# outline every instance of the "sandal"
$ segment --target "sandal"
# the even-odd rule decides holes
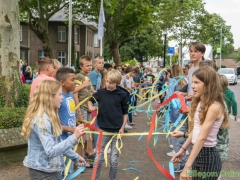
[[[133,122],[129,124],[131,125],[129,126],[132,126],[136,124]]]

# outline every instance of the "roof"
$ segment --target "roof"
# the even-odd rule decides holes
[[[50,18],[49,21],[62,21],[60,22],[67,21],[68,19],[66,12],[67,14],[68,12],[69,11],[65,9],[61,9]],[[74,19],[75,22],[78,22],[78,24],[83,25],[89,26],[92,30],[98,30],[97,23],[90,21],[86,18],[83,18],[82,15],[80,15],[76,18],[78,19]]]

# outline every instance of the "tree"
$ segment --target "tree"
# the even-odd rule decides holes
[[[161,28],[157,23],[152,23],[147,25],[143,28],[137,31],[136,34],[134,38],[122,43],[120,46],[120,54],[123,61],[135,58],[140,62],[147,61],[149,57],[158,57],[162,56],[163,52],[163,42],[161,38],[162,37]]]
[[[156,15],[157,16],[159,17],[159,22],[158,22],[163,28],[167,28],[169,36],[168,39],[176,41],[179,46],[180,53],[179,51],[180,60],[182,58],[186,52],[182,52],[182,47],[187,46],[188,46],[189,42],[199,40],[199,35],[201,27],[199,19],[204,17],[205,15],[204,4],[202,1],[196,0],[178,0],[172,1],[166,0],[162,0],[160,4],[159,5],[159,10]]]
[[[212,14],[207,13],[205,17],[202,19],[201,20],[201,25],[202,27],[200,31],[199,37],[200,41],[201,41],[206,44],[211,44],[213,47],[213,51],[214,57],[217,53],[217,48],[221,47],[220,46],[220,42],[222,39],[222,57],[225,58],[230,54],[233,52],[234,49],[233,42],[234,44],[233,35],[231,32],[231,27],[226,25],[226,21],[220,16],[214,13]]]
[[[240,60],[240,49],[237,50],[239,51],[235,54],[234,55],[234,60],[235,62],[239,62]]]
[[[52,58],[54,58],[52,48],[48,34],[48,22],[51,17],[57,12],[63,8],[68,6],[68,1],[64,0],[21,0],[19,1],[21,16],[22,14],[22,20],[26,21],[28,23],[29,27],[37,36],[42,42],[43,44],[43,48],[45,56]]]
[[[145,1],[139,0],[104,0],[104,5],[105,17],[106,21],[104,25],[106,30],[104,37],[111,51],[112,56],[116,64],[121,64],[121,59],[119,53],[119,45],[123,42],[133,38],[136,31],[142,27],[146,26],[147,24],[151,22],[151,18],[160,0],[143,0]],[[100,6],[100,0],[78,0],[78,6],[77,10],[88,18],[97,22]]]
[[[19,9],[17,0],[0,0],[0,101],[5,103],[1,105],[9,106],[13,106],[12,102],[11,95],[12,88],[16,88],[16,83],[15,79],[18,78],[19,80],[19,62],[20,48],[19,25]]]

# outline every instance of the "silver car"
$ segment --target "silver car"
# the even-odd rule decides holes
[[[218,70],[218,73],[224,75],[225,75],[228,80],[229,84],[237,84],[237,75],[236,71],[232,68],[222,68]]]

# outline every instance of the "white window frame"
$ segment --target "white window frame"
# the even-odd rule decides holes
[[[75,30],[75,43],[78,44],[79,44],[79,27],[76,27]]]
[[[58,42],[66,42],[66,37],[67,35],[66,30],[66,26],[58,26]],[[65,38],[64,36],[65,34]],[[59,37],[60,35],[60,39]]]
[[[58,57],[58,61],[62,63],[63,64],[67,63],[66,62],[66,51],[58,51],[58,55],[57,53]],[[61,56],[59,56],[59,53],[61,53]],[[64,52],[64,57],[63,55]],[[64,63],[63,61],[64,58]]]
[[[94,47],[99,47],[99,43],[98,34],[94,34]]]
[[[22,25],[20,25],[20,41],[22,41]]]

